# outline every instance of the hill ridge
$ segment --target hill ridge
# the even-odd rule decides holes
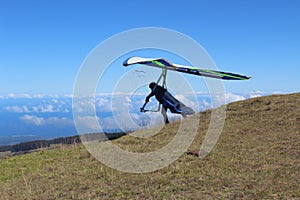
[[[172,164],[162,169],[150,173],[136,174],[124,173],[108,167],[102,164],[87,152],[84,146],[78,145],[69,148],[63,147],[57,149],[45,150],[24,155],[8,158],[0,161],[0,191],[3,199],[30,199],[34,198],[43,199],[300,199],[300,193],[299,189],[300,179],[299,171],[300,167],[300,120],[299,116],[300,110],[300,93],[285,95],[274,95],[250,99],[243,101],[231,103],[226,106],[226,119],[223,131],[214,149],[203,159],[185,154]],[[147,139],[137,138],[127,135],[113,141],[114,144],[125,150],[139,152],[145,152],[161,148],[172,139],[180,122],[176,122],[163,127],[161,133]],[[199,149],[209,124],[211,110],[198,114],[200,121],[197,133],[189,150]]]

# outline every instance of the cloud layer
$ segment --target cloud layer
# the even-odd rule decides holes
[[[78,121],[88,132],[99,131],[99,124],[102,131],[110,132],[118,130],[128,131],[141,128],[150,127],[163,123],[162,117],[160,113],[140,113],[139,108],[143,105],[146,94],[140,95],[135,95],[131,96],[127,94],[109,95],[97,95],[92,99],[84,99],[72,107],[72,95],[57,96],[33,95],[18,95],[12,94],[1,97],[0,107],[2,115],[0,115],[0,127],[6,134],[23,134],[16,131],[27,129],[29,125],[33,131],[35,127],[51,127],[59,130],[66,127],[74,127],[69,130],[75,130],[75,126],[73,118],[73,111],[79,113]],[[210,95],[202,93],[194,95],[189,95],[177,94],[175,97],[186,105],[192,108],[197,112],[212,108],[227,103],[265,95],[265,93],[257,91],[247,94],[239,94],[227,93],[224,95],[216,95],[212,98]],[[148,105],[148,109],[157,109],[158,103],[153,97]],[[171,120],[178,119],[179,115],[175,115],[168,113]],[[75,133],[66,133],[69,134],[77,134]]]

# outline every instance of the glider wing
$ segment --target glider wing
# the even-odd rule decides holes
[[[171,67],[173,68],[173,64],[162,58],[147,58],[135,57],[131,57],[124,61],[123,64],[125,66],[127,66],[135,64],[142,64],[151,66],[160,68]]]
[[[196,68],[192,67],[175,64],[171,63],[165,59],[161,58],[147,58],[135,57],[131,57],[124,61],[123,66],[127,66],[135,64],[140,64],[161,68],[165,68],[169,70],[176,71],[189,74],[207,77],[220,79],[229,80],[246,80],[251,78],[251,77],[243,75],[227,72],[217,71],[213,70]]]

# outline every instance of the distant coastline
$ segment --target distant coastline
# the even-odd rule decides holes
[[[46,140],[37,140],[25,142],[17,143],[18,144],[6,145],[0,146],[0,152],[10,152],[13,154],[22,154],[30,152],[34,150],[45,148],[49,148],[53,146],[61,144],[62,145],[78,144],[81,143],[81,139],[79,135],[75,135],[77,136],[62,137]],[[125,135],[127,134],[123,132],[117,132],[115,133],[97,133],[87,134],[84,136],[90,140],[94,140],[103,141],[116,139]]]

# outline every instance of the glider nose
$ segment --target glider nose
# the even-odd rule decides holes
[[[131,58],[126,59],[123,63],[123,66],[127,67],[129,65],[128,62],[128,60]]]

